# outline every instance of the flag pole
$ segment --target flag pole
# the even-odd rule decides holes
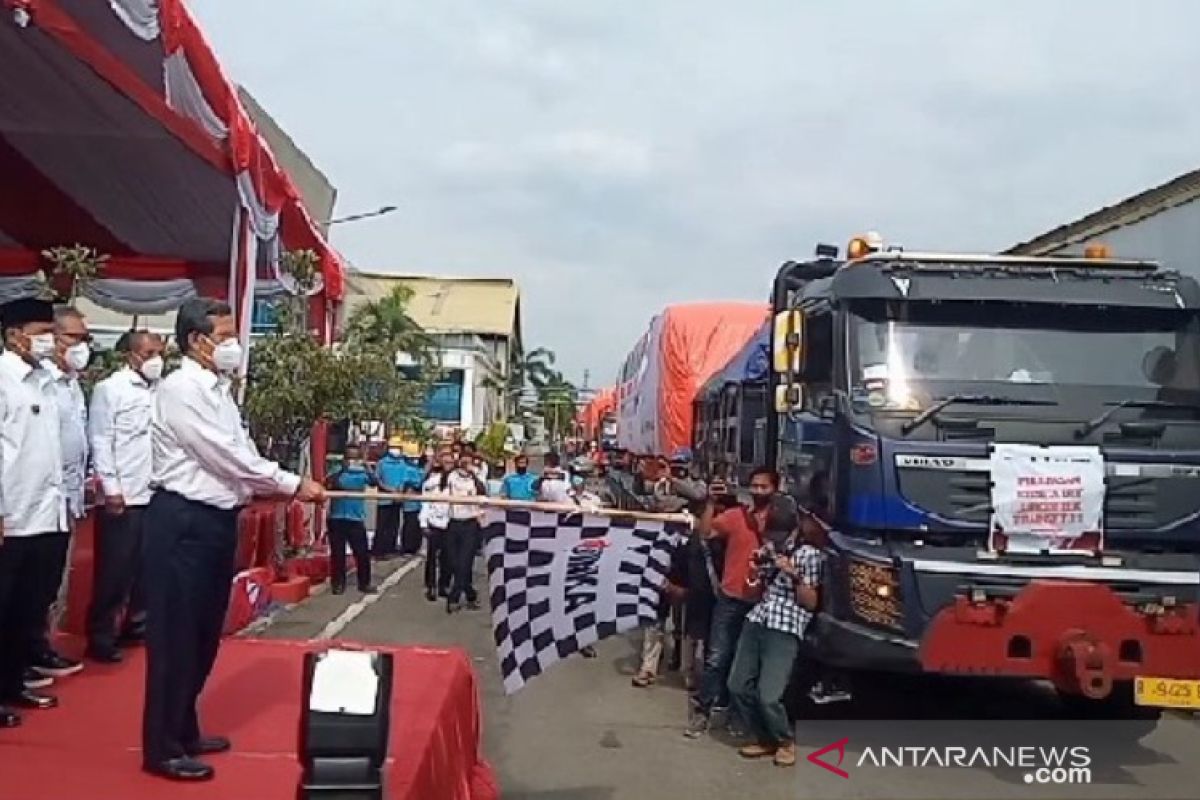
[[[568,504],[513,500],[475,496],[462,497],[437,494],[420,494],[396,492],[328,491],[325,496],[330,499],[359,499],[392,500],[411,502],[435,502],[456,505],[472,505],[486,508],[517,509],[562,514],[583,514],[597,516],[620,517],[646,521],[691,525],[694,520],[690,515],[659,513],[603,507],[596,507]]]

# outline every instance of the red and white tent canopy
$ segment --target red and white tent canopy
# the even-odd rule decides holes
[[[82,243],[111,257],[104,275],[86,291],[96,303],[131,313],[161,313],[195,293],[229,297],[238,304],[247,331],[255,285],[287,284],[276,265],[282,249],[313,249],[321,258],[322,287],[314,297],[314,319],[328,321],[344,290],[344,267],[305,208],[298,192],[253,124],[182,0],[0,0],[0,301],[24,293],[45,248]]]

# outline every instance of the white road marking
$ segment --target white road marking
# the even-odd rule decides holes
[[[323,641],[333,639],[370,606],[382,598],[387,591],[396,585],[408,574],[424,563],[424,557],[415,557],[410,561],[403,565],[390,574],[378,587],[378,593],[371,595],[366,595],[348,607],[336,618],[326,625],[324,629],[309,641]]]

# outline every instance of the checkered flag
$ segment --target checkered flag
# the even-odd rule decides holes
[[[567,515],[525,510],[493,511],[487,530],[487,559],[494,635],[506,693],[513,694],[551,665],[600,640],[656,622],[661,587],[665,584],[672,551],[686,531],[679,525],[579,513]]]

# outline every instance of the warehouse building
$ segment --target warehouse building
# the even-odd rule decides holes
[[[1081,255],[1088,244],[1104,244],[1110,247],[1114,256],[1124,258],[1142,258],[1159,262],[1162,266],[1200,277],[1198,258],[1200,251],[1200,170],[1196,170],[1056,228],[1010,248],[1007,253],[1017,255]]]
[[[507,278],[456,278],[353,270],[348,274],[345,313],[349,315],[362,304],[389,296],[396,286],[402,286],[412,293],[406,310],[409,317],[436,341],[441,370],[426,400],[425,417],[445,431],[456,429],[473,436],[506,417],[505,385],[513,352],[521,352],[521,297],[516,282]],[[398,353],[398,366],[403,369],[414,368],[411,358]]]

